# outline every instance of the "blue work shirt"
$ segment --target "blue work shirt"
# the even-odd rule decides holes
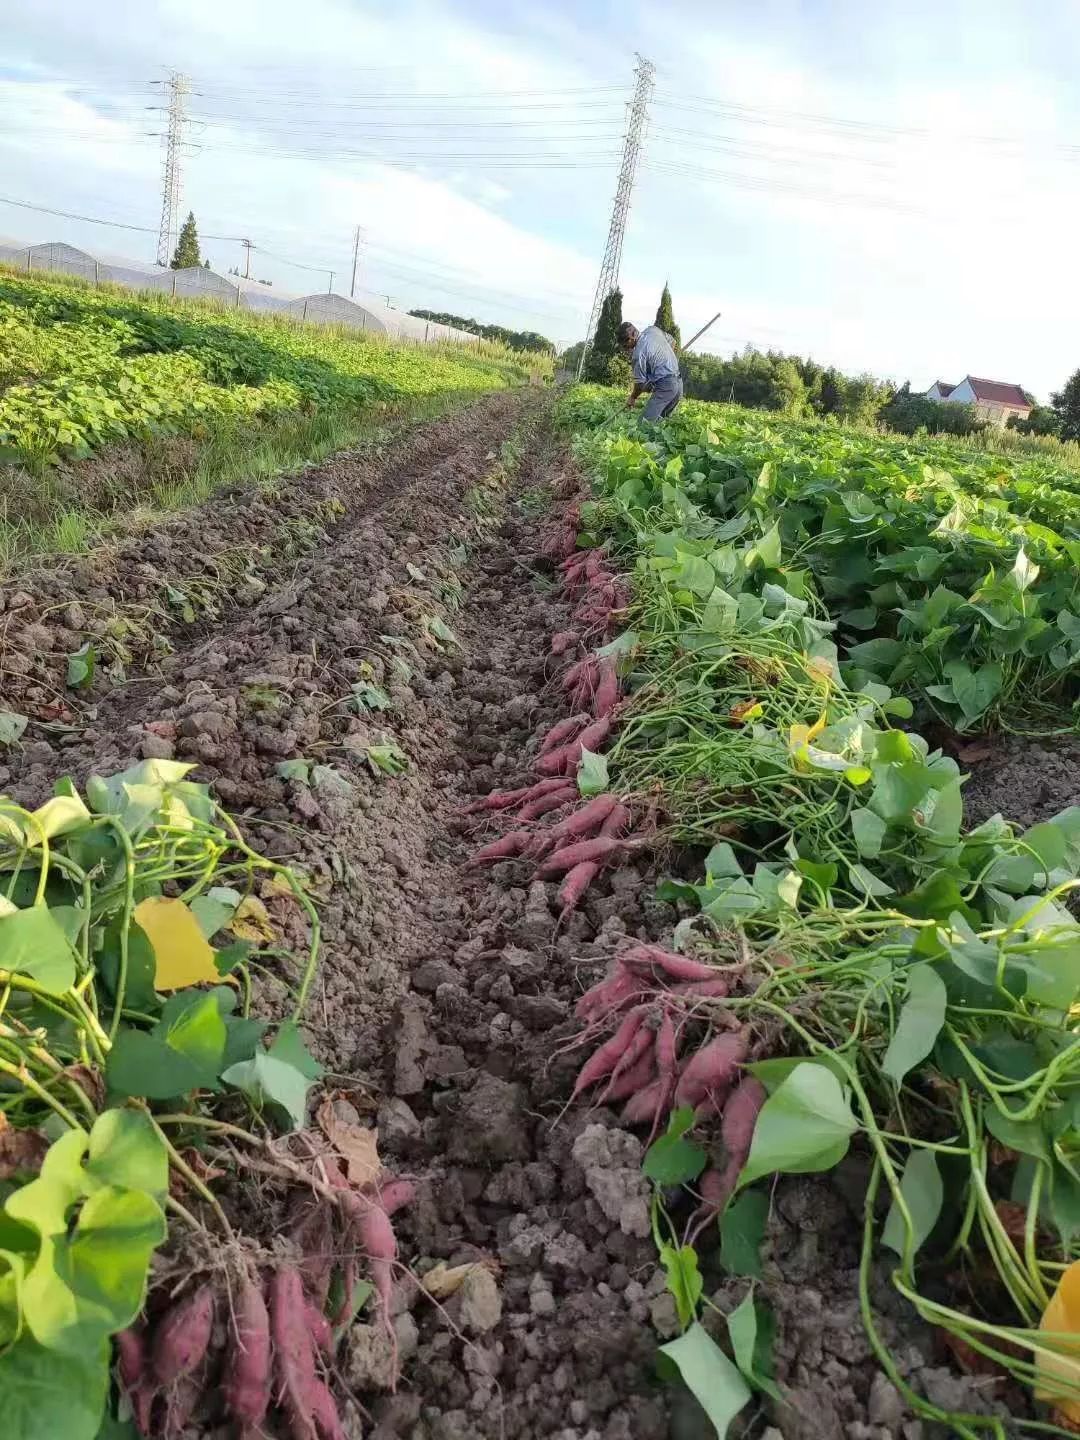
[[[651,387],[679,376],[678,362],[668,337],[657,325],[650,325],[640,332],[631,357],[631,368],[634,381],[641,386]]]

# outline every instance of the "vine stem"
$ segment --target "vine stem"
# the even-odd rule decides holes
[[[211,1208],[228,1238],[234,1238],[232,1227],[220,1203],[209,1188],[187,1163],[173,1145],[156,1119],[147,1108],[146,1112],[155,1131],[165,1147],[172,1165]]]
[[[292,870],[287,866],[280,866],[258,855],[245,841],[235,821],[227,814],[221,811],[221,820],[228,830],[236,846],[246,857],[253,867],[283,875],[295,898],[307,916],[311,930],[309,953],[296,994],[295,1004],[290,1019],[298,1021],[306,1005],[308,994],[316,973],[321,939],[321,924],[317,910]]]
[[[900,1373],[891,1354],[877,1332],[870,1295],[870,1265],[874,1236],[874,1207],[883,1171],[880,1158],[875,1157],[865,1200],[863,1234],[858,1275],[860,1309],[865,1329],[878,1362],[895,1388],[915,1413],[950,1427],[965,1440],[978,1440],[978,1431],[970,1426],[988,1423],[996,1440],[1005,1440],[1005,1433],[1000,1421],[992,1418],[947,1413],[917,1394]]]
[[[166,1195],[165,1204],[167,1209],[178,1216],[188,1224],[192,1229],[206,1233],[206,1227],[195,1217],[193,1213],[171,1195]]]
[[[298,1182],[311,1187],[325,1198],[337,1202],[338,1194],[335,1190],[307,1172],[299,1165],[275,1152],[271,1141],[260,1137],[231,1124],[208,1117],[177,1114],[170,1114],[157,1117],[158,1124],[193,1125],[226,1137],[243,1141],[250,1146],[264,1151],[272,1157],[264,1163],[231,1151],[236,1162],[265,1173],[278,1176],[287,1175]]]
[[[75,1115],[53,1096],[33,1077],[25,1066],[17,1066],[8,1061],[0,1058],[0,1073],[6,1074],[28,1089],[41,1101],[54,1111],[70,1129],[81,1129],[80,1123]]]
[[[109,1045],[114,1042],[120,1025],[127,983],[129,959],[129,935],[134,907],[135,868],[134,853],[130,838],[120,823],[115,820],[110,827],[116,836],[124,854],[125,867],[124,886],[124,904],[119,931],[119,963],[114,998],[114,1008],[108,1034]]]

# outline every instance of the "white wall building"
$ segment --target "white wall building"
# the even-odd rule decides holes
[[[1020,385],[993,381],[968,375],[956,386],[937,380],[926,393],[928,399],[948,403],[962,403],[973,405],[980,418],[1003,428],[1012,415],[1026,419],[1034,406]]]

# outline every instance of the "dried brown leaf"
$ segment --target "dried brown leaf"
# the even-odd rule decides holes
[[[104,1106],[106,1095],[106,1089],[104,1080],[100,1073],[80,1064],[74,1064],[65,1067],[64,1073],[79,1086],[93,1103],[100,1109]]]
[[[498,1268],[494,1263],[485,1261],[468,1262],[454,1267],[448,1267],[445,1262],[441,1261],[422,1277],[421,1283],[424,1290],[436,1300],[445,1300],[457,1291],[468,1276],[475,1270],[485,1270],[495,1274]]]
[[[961,744],[957,748],[957,758],[964,763],[976,763],[990,759],[996,754],[996,748],[993,743],[980,739]]]
[[[265,905],[256,896],[248,895],[241,902],[228,926],[230,932],[239,939],[258,944],[275,942],[278,936]]]
[[[19,1129],[11,1126],[4,1115],[0,1112],[0,1181],[12,1180],[18,1172],[36,1174],[40,1171],[42,1160],[49,1147],[49,1141],[39,1131],[32,1129]]]
[[[380,1178],[383,1168],[377,1152],[377,1130],[361,1123],[359,1114],[353,1104],[341,1095],[328,1096],[319,1105],[316,1117],[319,1125],[337,1152],[345,1160],[349,1182],[358,1188],[369,1186]]]

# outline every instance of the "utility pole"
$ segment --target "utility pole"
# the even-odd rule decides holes
[[[593,338],[601,309],[607,296],[617,287],[623,246],[632,190],[639,158],[648,105],[654,84],[655,68],[652,62],[637,54],[635,87],[631,103],[621,165],[607,241],[584,344],[578,366],[577,377],[581,377],[586,355]]]
[[[250,279],[250,257],[251,251],[254,247],[250,239],[244,238],[240,242],[245,250],[244,269],[243,278]]]
[[[360,247],[363,236],[363,229],[359,225],[355,227],[352,266],[352,272],[350,288],[350,298],[354,298],[356,285],[358,263]]]
[[[157,264],[163,267],[169,264],[173,247],[173,236],[177,229],[181,182],[181,152],[186,114],[186,98],[191,90],[190,78],[178,71],[170,71],[165,86],[168,99],[166,109],[166,127],[164,142],[162,205],[157,248]]]

